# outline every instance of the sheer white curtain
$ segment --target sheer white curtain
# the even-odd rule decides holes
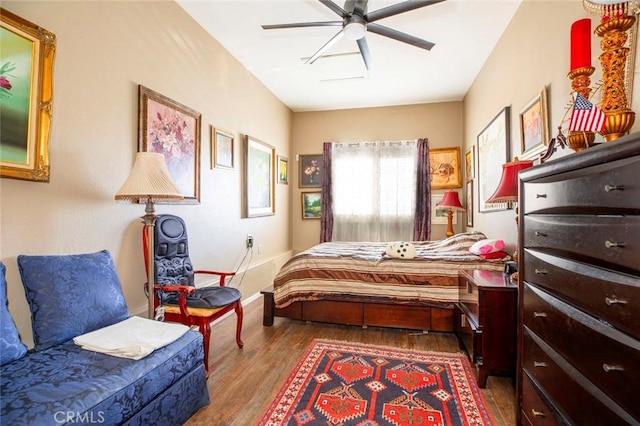
[[[416,173],[416,140],[406,141],[358,143],[335,143],[332,148],[332,186],[334,219],[332,241],[388,241],[411,240],[413,235]]]

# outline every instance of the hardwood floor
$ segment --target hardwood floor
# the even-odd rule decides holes
[[[262,297],[244,307],[244,324],[242,336],[245,346],[240,350],[235,343],[235,316],[228,317],[212,327],[210,354],[210,376],[207,383],[212,403],[194,415],[185,425],[247,426],[256,425],[301,355],[314,338],[319,338],[367,343],[438,352],[460,352],[456,336],[451,333],[431,333],[425,334],[404,330],[372,327],[368,328],[312,323],[276,318],[273,327],[262,327]],[[489,376],[486,389],[481,390],[497,425],[508,426],[515,424],[515,393],[513,379]]]

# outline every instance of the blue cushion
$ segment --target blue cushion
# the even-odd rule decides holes
[[[32,324],[36,351],[40,351],[71,339],[79,335],[125,320],[130,316],[112,258],[108,251],[104,250],[96,253],[73,255],[47,256],[18,256],[18,265],[32,315]]]
[[[4,365],[21,358],[26,354],[27,348],[20,340],[19,334],[16,326],[8,310],[7,303],[8,302],[6,294],[7,286],[5,276],[6,266],[0,261],[0,325],[1,331],[0,340],[0,365]]]

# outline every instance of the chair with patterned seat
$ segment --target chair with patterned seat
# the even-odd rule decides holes
[[[204,338],[204,358],[207,377],[209,373],[208,362],[211,322],[234,309],[237,317],[236,334],[236,343],[241,349],[244,345],[241,339],[243,312],[241,301],[241,292],[237,289],[226,285],[227,278],[232,277],[236,273],[204,270],[194,270],[189,254],[187,231],[184,221],[178,216],[166,214],[157,216],[154,232],[155,298],[156,315],[168,321],[178,322],[189,326],[197,325]],[[218,285],[196,288],[195,283],[196,274],[219,276]],[[143,240],[145,263],[149,255],[146,251],[147,243]],[[143,232],[143,239],[146,240],[146,233]]]

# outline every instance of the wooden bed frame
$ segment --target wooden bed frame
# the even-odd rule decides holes
[[[381,303],[370,303],[364,298],[360,301],[352,301],[324,300],[295,302],[284,308],[275,308],[273,285],[260,292],[264,297],[263,326],[273,326],[275,316],[289,318],[295,320],[319,322],[347,325],[390,327],[426,331],[453,332],[454,309],[439,308],[435,307],[405,304]]]

